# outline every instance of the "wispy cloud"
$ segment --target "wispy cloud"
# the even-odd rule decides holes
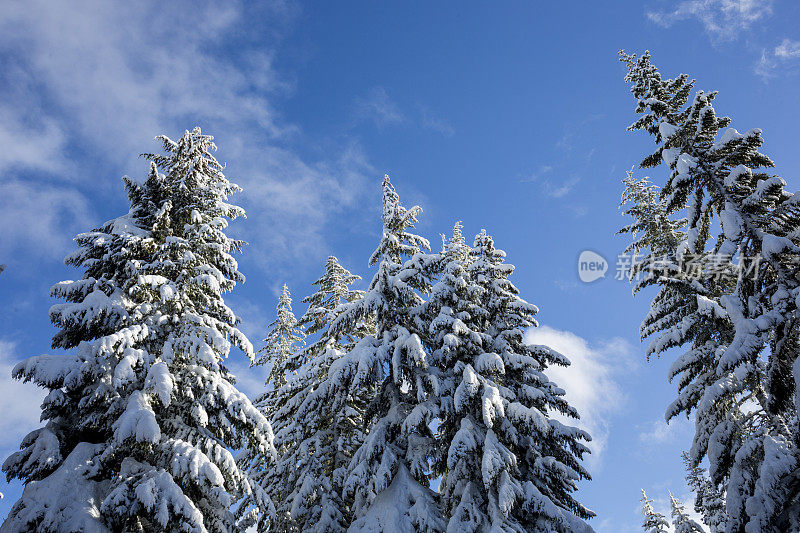
[[[374,86],[365,95],[354,98],[355,116],[357,122],[368,122],[381,129],[390,126],[404,125],[416,127],[436,133],[446,137],[451,137],[455,134],[455,130],[448,120],[435,114],[427,106],[417,105],[415,110],[405,110],[392,98],[383,86]]]
[[[772,11],[772,0],[683,0],[673,9],[665,11],[652,11],[647,13],[648,18],[657,24],[667,28],[680,21],[694,19],[700,22],[712,39],[720,41],[736,39],[742,31],[747,29],[755,22],[770,15]]]
[[[72,237],[77,233],[89,230],[92,209],[84,196],[70,186],[52,185],[20,180],[12,177],[0,180],[0,256],[0,262],[7,263],[12,270],[16,266],[20,253],[29,258],[59,260],[70,250]]]
[[[545,176],[552,172],[554,166],[545,164],[546,165],[540,165],[537,170],[524,176],[519,180],[522,182],[541,182]]]
[[[65,167],[64,149],[65,135],[56,121],[42,117],[27,122],[20,109],[9,106],[1,106],[0,111],[0,145],[4,146],[0,154],[0,172],[7,173],[17,169],[25,169],[41,171],[52,173],[64,171]]]
[[[579,144],[578,140],[584,138],[589,125],[602,119],[606,116],[601,113],[594,113],[581,120],[569,122],[565,124],[563,134],[556,143],[556,148],[566,152],[571,152],[578,148],[585,153],[587,161],[594,154],[595,148],[589,148],[585,142]]]
[[[800,61],[800,41],[796,41],[786,38],[772,50],[763,49],[760,60],[755,64],[755,72],[766,80],[767,79],[775,76],[778,68],[784,68],[791,65],[794,62]]]
[[[784,59],[800,59],[800,41],[794,41],[789,39],[785,39],[775,48],[774,53],[777,58]]]
[[[554,157],[545,163],[539,165],[534,171],[520,174],[519,178],[521,183],[533,183],[541,196],[552,199],[565,199],[581,181],[581,175],[590,170],[591,159],[597,149],[592,145],[596,139],[596,134],[593,134],[592,124],[602,120],[605,115],[596,112],[576,121],[567,121],[564,125],[562,134],[555,143]],[[584,216],[587,212],[583,206],[572,205],[567,207],[576,218]]]
[[[561,198],[570,193],[580,180],[576,177],[573,177],[564,181],[555,181],[547,180],[542,183],[542,189],[544,194],[553,198]]]
[[[652,421],[641,430],[638,435],[639,442],[648,447],[660,445],[673,442],[679,438],[685,439],[687,437],[691,440],[691,422],[685,418],[673,418],[669,423],[660,417]]]
[[[629,370],[632,366],[619,363],[631,359],[632,349],[624,339],[616,338],[606,342],[591,344],[573,333],[544,326],[529,329],[524,340],[529,343],[546,345],[565,355],[573,364],[565,368],[554,366],[545,371],[556,383],[566,391],[566,398],[578,411],[582,419],[576,424],[591,433],[593,440],[589,445],[593,455],[588,459],[590,467],[596,468],[600,465],[609,434],[611,419],[623,407],[625,396],[618,382],[621,372]]]
[[[320,250],[327,218],[353,204],[370,169],[355,143],[331,147],[323,158],[310,161],[290,148],[300,129],[280,117],[272,103],[291,92],[293,83],[275,70],[273,63],[282,29],[293,22],[292,4],[276,1],[257,5],[235,2],[198,4],[150,2],[112,5],[98,1],[67,5],[41,0],[7,3],[0,18],[0,54],[10,59],[0,75],[0,137],[6,149],[0,159],[0,171],[8,178],[44,185],[43,192],[26,199],[20,195],[26,192],[17,180],[10,203],[21,202],[38,214],[53,205],[56,188],[67,198],[56,206],[63,212],[79,215],[99,193],[121,197],[120,174],[143,177],[147,169],[137,154],[158,149],[152,137],[163,132],[173,137],[198,124],[215,136],[220,148],[220,159],[229,163],[228,176],[246,190],[234,200],[246,205],[250,220],[239,231],[260,249],[265,269],[277,262],[292,263]],[[30,228],[20,223],[12,236],[3,231],[4,242],[25,243],[49,232],[64,239],[60,215],[46,216]],[[114,174],[98,176],[97,170],[118,169]]]
[[[455,131],[451,124],[445,119],[435,116],[426,108],[422,108],[422,127],[429,130],[440,134],[446,137],[452,137],[455,133]]]
[[[376,126],[381,127],[388,125],[397,124],[404,122],[406,118],[396,103],[388,94],[385,88],[378,86],[371,88],[366,95],[355,98],[356,114],[362,120],[368,120],[373,122]]]
[[[561,198],[569,194],[580,181],[578,177],[574,176],[565,180],[561,176],[555,177],[553,175],[554,166],[550,165],[541,165],[536,171],[524,175],[519,181],[523,183],[536,183],[541,194],[553,198]]]

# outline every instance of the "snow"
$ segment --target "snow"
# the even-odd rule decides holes
[[[482,403],[482,418],[485,425],[490,428],[493,427],[494,423],[497,418],[501,418],[505,416],[505,411],[503,402],[498,388],[485,382],[483,386]]]
[[[500,473],[512,468],[516,465],[516,458],[513,453],[499,442],[496,435],[493,430],[489,429],[486,434],[485,440],[483,446],[483,453],[481,461],[481,478],[485,487],[489,489]]]
[[[111,533],[100,520],[100,504],[107,489],[108,481],[94,481],[88,478],[97,467],[98,456],[102,453],[104,446],[100,444],[79,443],[54,472],[42,480],[28,482],[20,499],[11,510],[8,518],[0,527],[0,533],[22,533],[34,530],[44,533]]]
[[[674,180],[676,185],[680,184],[683,181],[688,179],[688,174],[696,167],[698,163],[697,159],[686,153],[682,153],[677,157],[676,170],[676,177]]]
[[[763,257],[768,260],[773,260],[774,256],[788,251],[795,252],[799,252],[800,250],[789,238],[767,234],[763,234],[761,250]]]
[[[435,501],[436,495],[428,488],[423,486],[411,477],[406,467],[401,463],[390,485],[376,497],[364,516],[353,522],[348,529],[348,533],[424,533],[443,532],[447,526],[442,518],[435,518],[442,515]]]
[[[144,384],[145,388],[154,392],[164,407],[169,407],[171,400],[171,396],[175,387],[174,377],[170,371],[168,365],[163,361],[159,361],[151,366]]]
[[[475,370],[482,374],[487,373],[492,373],[505,374],[505,366],[501,357],[495,353],[481,353],[475,360]]]
[[[743,219],[732,204],[727,201],[725,207],[719,214],[721,224],[725,238],[732,242],[737,243],[743,237]]]
[[[661,135],[662,141],[666,141],[681,129],[677,126],[663,121],[659,123],[659,134]]]
[[[161,437],[161,432],[148,398],[142,391],[136,391],[129,396],[126,409],[114,424],[114,433],[115,439],[119,442],[123,442],[126,438],[134,437],[137,442],[157,443]]]
[[[751,169],[744,165],[740,164],[735,167],[725,176],[724,183],[726,187],[730,188],[734,188],[739,180],[741,180],[743,177],[745,181],[749,181],[749,177],[753,174],[752,173]]]
[[[730,143],[738,142],[745,137],[735,129],[731,127],[726,129],[722,135],[712,147],[712,150],[719,150],[725,147]]]
[[[681,148],[664,148],[662,151],[662,157],[667,166],[672,167],[675,163],[677,159],[681,152]]]

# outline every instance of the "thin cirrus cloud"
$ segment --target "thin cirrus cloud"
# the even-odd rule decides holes
[[[376,126],[381,127],[404,122],[406,118],[395,101],[389,96],[385,88],[377,86],[371,88],[365,96],[360,96],[355,99],[356,113],[361,120],[367,120],[373,122]]]
[[[370,122],[379,129],[402,124],[410,124],[446,137],[451,137],[455,134],[455,130],[449,121],[432,113],[426,106],[418,106],[418,113],[408,113],[402,110],[400,106],[389,94],[383,86],[376,86],[369,89],[365,95],[356,97],[354,101],[356,119],[360,122]]]
[[[695,20],[701,23],[705,30],[714,41],[726,41],[736,39],[743,30],[750,28],[752,24],[772,14],[772,0],[685,0],[680,2],[673,8],[663,11],[648,11],[647,15],[650,20],[663,27],[669,27],[678,22],[686,20]]]
[[[764,49],[760,59],[755,66],[755,72],[766,80],[775,76],[778,68],[797,65],[800,60],[800,42],[786,38],[771,50]]]
[[[774,49],[774,55],[781,59],[800,59],[800,41],[794,41],[789,39],[785,39]]]
[[[422,127],[429,130],[440,134],[445,137],[450,137],[455,134],[455,130],[449,121],[434,115],[426,108],[422,108],[422,119],[421,123]]]
[[[559,199],[569,194],[581,180],[575,176],[568,179],[551,177],[555,168],[551,165],[541,165],[535,172],[530,173],[519,180],[523,183],[533,183],[537,184],[541,194],[553,198]]]
[[[691,431],[692,427],[691,422],[687,419],[682,417],[674,418],[667,423],[661,416],[642,428],[638,435],[639,442],[647,446],[642,449],[648,449],[654,445],[660,445],[674,442],[679,438],[691,440]]]
[[[11,58],[0,77],[0,141],[15,148],[0,156],[0,170],[12,184],[10,203],[24,203],[36,213],[49,208],[53,212],[32,226],[20,225],[0,246],[32,241],[49,231],[52,238],[69,245],[78,224],[83,231],[98,223],[89,200],[104,195],[124,203],[119,177],[126,172],[142,178],[147,168],[137,154],[159,149],[152,137],[163,132],[174,138],[195,125],[214,135],[220,147],[220,159],[228,161],[228,176],[245,190],[233,200],[246,206],[251,221],[236,231],[261,250],[257,263],[265,268],[281,262],[289,263],[322,253],[324,222],[335,213],[354,204],[368,175],[375,174],[355,141],[331,150],[331,158],[308,162],[289,147],[299,133],[299,128],[280,119],[272,103],[291,92],[293,84],[273,68],[274,49],[263,43],[225,48],[230,36],[257,31],[268,41],[279,41],[281,28],[292,21],[292,10],[279,0],[265,5],[269,16],[257,17],[247,13],[244,5],[236,2],[198,4],[151,2],[113,5],[98,1],[67,5],[40,0],[7,3],[0,18],[0,54]],[[262,27],[248,30],[247,20],[270,20],[275,31]],[[72,201],[54,202],[56,191]],[[97,175],[108,168],[116,169],[112,175]],[[67,219],[75,223],[66,227],[58,222]],[[67,146],[81,147],[68,155]],[[26,198],[26,187],[37,193]],[[60,255],[63,247],[49,247]]]

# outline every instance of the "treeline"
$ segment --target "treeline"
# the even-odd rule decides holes
[[[526,345],[523,334],[535,324],[536,307],[522,299],[509,277],[514,269],[484,230],[468,246],[458,223],[439,251],[431,252],[428,240],[411,232],[421,209],[404,207],[387,175],[382,182],[382,236],[368,263],[376,269],[366,292],[350,289],[357,278],[330,256],[300,321],[292,314],[289,290],[281,292],[276,318],[258,353],[237,326],[240,321],[221,296],[245,280],[231,254],[242,250],[243,244],[226,236],[228,221],[245,213],[227,199],[240,188],[228,182],[213,154],[213,139],[196,128],[176,141],[162,136],[163,153],[146,155],[152,164],[143,184],[126,178],[130,212],[76,238],[79,248],[66,262],[84,271],[81,279],[55,284],[51,296],[67,301],[52,307],[49,316],[58,329],[52,345],[71,352],[30,358],[14,367],[14,377],[32,381],[50,391],[41,407],[45,426],[29,434],[2,467],[9,478],[21,478],[27,485],[1,531],[489,531],[590,531],[584,520],[594,515],[573,497],[579,480],[590,478],[581,462],[589,435],[552,417],[578,418],[561,389],[544,374],[550,364],[567,365],[568,359],[545,346]],[[239,391],[224,362],[234,345],[258,365],[270,365],[265,392],[252,401]]]

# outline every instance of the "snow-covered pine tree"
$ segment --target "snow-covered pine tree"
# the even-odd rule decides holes
[[[322,401],[335,410],[344,409],[352,397],[370,399],[365,421],[369,431],[350,463],[343,496],[351,501],[354,521],[349,530],[353,532],[373,531],[422,532],[443,531],[446,524],[438,507],[435,493],[428,488],[430,472],[429,459],[434,442],[429,425],[433,414],[415,411],[413,407],[426,401],[439,388],[435,375],[431,372],[422,339],[425,335],[421,296],[430,290],[428,240],[409,232],[421,211],[419,207],[408,209],[402,206],[388,177],[383,180],[383,230],[381,239],[368,264],[378,263],[378,268],[363,298],[347,306],[328,328],[332,335],[351,330],[367,320],[375,324],[375,334],[366,336],[331,365],[327,379],[300,409],[300,415]]]
[[[624,214],[633,218],[633,222],[620,230],[618,234],[629,234],[633,240],[624,250],[633,257],[631,274],[635,293],[649,286],[658,287],[658,291],[640,327],[641,338],[654,337],[645,352],[646,359],[659,354],[672,347],[689,345],[689,349],[675,360],[668,373],[670,381],[679,376],[678,397],[667,410],[667,420],[683,412],[684,407],[696,405],[707,388],[717,381],[717,366],[720,354],[733,337],[733,326],[727,318],[715,312],[720,306],[720,297],[730,291],[736,275],[734,266],[728,258],[720,258],[705,251],[709,235],[707,221],[689,244],[682,229],[687,221],[669,212],[667,202],[648,178],[634,179],[631,171],[623,182],[625,186],[620,206]],[[739,409],[735,404],[728,406],[728,410]]]
[[[670,493],[670,499],[671,511],[673,522],[673,526],[675,533],[705,533],[705,529],[698,523],[689,517],[685,510],[685,506]]]
[[[429,304],[439,310],[431,324],[436,349],[432,359],[441,372],[440,440],[448,448],[437,457],[436,465],[442,476],[442,499],[449,518],[448,531],[557,531],[561,532],[592,531],[583,520],[595,515],[572,497],[578,480],[591,478],[579,461],[588,450],[582,441],[590,440],[589,434],[551,418],[556,413],[568,418],[578,418],[577,412],[563,399],[564,392],[545,376],[545,369],[552,364],[569,365],[567,358],[544,346],[527,345],[523,339],[525,330],[537,325],[534,317],[538,308],[520,298],[518,291],[509,278],[515,267],[505,262],[506,253],[495,248],[492,238],[483,231],[476,237],[472,251],[462,243],[459,226],[445,254],[447,263],[440,281],[434,288]]]
[[[136,305],[127,290],[133,285],[151,239],[146,217],[158,195],[160,176],[153,164],[144,187],[123,177],[130,201],[129,212],[75,238],[80,249],[66,257],[65,264],[84,269],[82,280],[58,282],[50,291],[51,296],[64,299],[67,303],[53,305],[50,311],[50,319],[59,329],[52,341],[53,348],[69,349],[81,345],[76,355],[42,356],[26,361],[41,368],[30,380],[51,390],[42,405],[42,419],[47,421],[46,426],[32,432],[23,440],[20,451],[10,456],[2,466],[9,480],[15,476],[27,483],[23,496],[13,507],[0,530],[7,532],[35,530],[48,532],[69,528],[76,530],[101,531],[106,528],[99,516],[99,506],[108,491],[109,480],[90,478],[98,468],[104,442],[110,438],[113,418],[108,416],[108,401],[100,401],[117,396],[108,378],[102,380],[104,360],[95,356],[90,343],[96,339],[113,338],[114,333],[128,331],[127,322]],[[14,369],[14,377],[28,379],[21,365]]]
[[[687,472],[686,478],[688,486],[695,494],[695,511],[701,515],[704,523],[710,528],[711,533],[724,533],[726,520],[725,513],[725,500],[724,495],[709,478],[704,468],[693,464],[689,455],[685,451],[682,456]]]
[[[82,280],[57,284],[52,293],[67,300],[50,311],[55,324],[62,328],[54,338],[54,347],[78,347],[76,355],[37,356],[24,361],[14,369],[14,375],[51,389],[43,405],[43,418],[49,423],[23,440],[23,449],[4,463],[6,475],[20,477],[29,484],[3,527],[3,531],[63,531],[63,511],[84,530],[231,531],[237,528],[230,508],[245,496],[266,513],[271,505],[265,492],[238,467],[230,449],[252,449],[266,456],[274,454],[271,429],[265,418],[238,389],[223,363],[233,344],[253,358],[250,342],[236,327],[238,319],[224,303],[222,295],[244,280],[231,254],[243,245],[225,235],[228,220],[244,214],[242,209],[227,202],[228,195],[240,189],[225,178],[220,164],[214,159],[212,138],[195,129],[176,141],[160,136],[166,154],[146,156],[153,162],[148,180],[141,187],[127,180],[132,212],[76,239],[82,249],[66,261],[85,270]]]
[[[329,256],[325,265],[325,272],[312,285],[319,287],[314,293],[304,298],[302,302],[307,304],[308,308],[298,323],[308,334],[312,334],[324,332],[328,326],[338,315],[341,305],[354,302],[363,296],[364,291],[356,290],[349,288],[354,283],[362,278],[357,275],[353,274],[341,265],[335,256]],[[356,340],[363,337],[366,333],[357,329],[352,332],[342,332],[346,339],[332,338],[326,334],[321,336],[321,340],[336,342],[337,348],[348,347]],[[318,349],[324,349],[323,343]]]
[[[645,533],[668,533],[670,526],[669,522],[663,514],[657,512],[653,507],[653,500],[648,498],[643,488],[642,491],[642,511],[644,518],[642,525],[642,528]]]
[[[440,475],[439,492],[445,517],[448,522],[448,531],[482,531],[490,526],[484,486],[479,478],[483,438],[475,438],[470,447],[456,439],[463,434],[458,431],[466,424],[473,428],[469,420],[462,421],[461,406],[455,406],[453,400],[466,366],[482,353],[483,338],[479,332],[471,329],[474,319],[482,310],[476,301],[475,287],[471,286],[467,272],[471,251],[463,236],[461,222],[456,222],[449,242],[443,235],[443,248],[439,255],[436,268],[440,273],[424,306],[424,319],[428,327],[426,343],[431,347],[430,363],[439,374],[439,392],[416,408],[429,412],[435,419],[437,443],[433,451],[433,471]]]
[[[269,365],[270,371],[266,384],[276,391],[286,384],[289,376],[299,368],[301,362],[297,359],[297,355],[305,344],[304,340],[305,334],[292,310],[292,301],[290,291],[285,283],[280,293],[276,310],[276,318],[268,327],[268,333],[263,341],[263,346],[257,353],[253,365]]]
[[[654,136],[659,148],[642,162],[642,166],[655,166],[665,161],[671,174],[661,192],[669,213],[686,211],[687,237],[679,247],[698,254],[712,252],[739,267],[732,288],[701,304],[721,328],[710,332],[713,345],[705,353],[682,357],[672,371],[681,374],[681,386],[694,391],[675,402],[667,416],[695,410],[696,432],[690,456],[695,466],[707,456],[712,480],[726,492],[727,532],[800,528],[800,470],[797,414],[800,373],[796,370],[798,338],[797,299],[799,294],[797,273],[800,214],[795,196],[785,191],[783,179],[760,170],[773,164],[758,150],[762,143],[761,130],[754,129],[742,134],[731,127],[720,133],[731,121],[726,117],[717,117],[712,102],[717,94],[698,91],[689,104],[693,84],[686,75],[664,80],[646,53],[640,57],[621,53],[641,118],[628,129],[644,129]],[[713,220],[721,225],[712,248],[706,249]],[[713,366],[713,380],[698,380],[697,359],[705,359],[701,373],[706,377]],[[682,339],[665,337],[663,348],[684,343]],[[667,319],[654,326],[652,331],[668,331]]]
[[[346,468],[354,452],[363,440],[363,422],[364,404],[351,397],[342,408],[335,409],[312,394],[326,378],[331,364],[368,331],[362,323],[351,331],[332,333],[327,328],[347,304],[362,298],[363,292],[351,289],[350,285],[360,278],[342,267],[335,256],[329,256],[324,273],[314,284],[318,291],[302,300],[310,305],[298,323],[310,334],[320,334],[319,338],[300,354],[303,364],[281,391],[289,398],[274,414],[277,447],[282,451],[271,476],[270,488],[279,503],[272,531],[334,532],[347,530],[350,520],[349,503],[341,497]],[[283,442],[292,442],[292,446],[285,446]]]
[[[299,386],[295,377],[302,364],[301,352],[305,343],[305,334],[293,313],[291,294],[285,283],[278,298],[276,309],[276,319],[267,326],[267,334],[262,347],[256,354],[251,366],[264,366],[270,369],[265,385],[266,390],[255,399],[254,403],[269,421],[276,436],[291,420],[277,414],[296,391]],[[277,459],[295,448],[297,441],[276,439],[274,443],[277,453],[277,458],[258,453],[254,450],[244,450],[237,458],[238,462],[258,484],[266,488],[272,501],[279,507],[283,501],[281,496],[285,480],[281,479],[277,469]],[[275,512],[265,513],[258,509],[251,510],[249,501],[238,513],[241,523],[251,525],[259,531],[275,530],[282,519],[277,508]]]
[[[632,240],[625,248],[624,253],[634,254],[639,263],[647,264],[644,258],[639,258],[640,253],[655,258],[675,252],[685,236],[681,229],[686,223],[685,219],[675,221],[670,218],[666,204],[660,197],[659,188],[646,177],[639,179],[633,178],[633,172],[629,171],[623,182],[624,188],[619,208],[623,210],[623,215],[631,217],[633,221],[619,230],[616,234],[629,234]],[[634,276],[640,272],[641,266],[632,272]]]

